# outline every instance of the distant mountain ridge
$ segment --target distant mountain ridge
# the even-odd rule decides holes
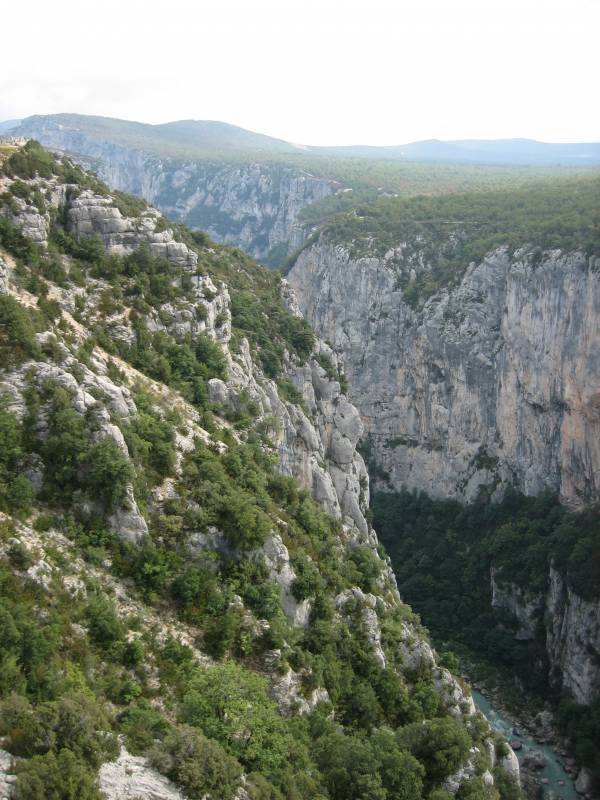
[[[321,151],[340,155],[421,161],[442,161],[446,162],[524,165],[562,165],[579,166],[600,164],[600,143],[548,143],[522,138],[513,139],[481,140],[474,139],[445,141],[436,139],[415,142],[404,145],[387,147],[367,146],[358,146],[326,148],[316,148]]]
[[[22,122],[18,119],[14,119],[12,120],[0,121],[0,135],[1,135],[17,126]]]
[[[154,125],[105,117],[75,114],[32,115],[22,120],[0,122],[0,131],[32,136],[57,127],[100,138],[113,143],[144,150],[159,156],[180,156],[185,157],[204,156],[208,153],[245,152],[269,153],[276,156],[309,154],[313,155],[418,161],[494,164],[588,166],[600,165],[600,143],[548,143],[522,138],[485,140],[471,139],[445,141],[433,139],[392,146],[355,145],[345,146],[308,146],[296,144],[220,121],[204,120],[182,120]]]

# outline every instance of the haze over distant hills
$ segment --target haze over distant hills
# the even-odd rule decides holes
[[[31,136],[38,136],[58,130],[64,130],[145,151],[156,155],[189,158],[205,156],[210,153],[254,152],[276,156],[313,155],[416,161],[493,164],[587,166],[600,165],[600,143],[546,143],[523,138],[488,140],[471,139],[448,141],[434,139],[393,146],[354,145],[350,146],[308,146],[289,142],[218,121],[184,120],[155,125],[111,118],[73,114],[35,115],[22,120],[0,121],[0,132]]]
[[[4,121],[0,121],[0,134],[3,134],[8,131],[12,129],[20,124],[21,120],[8,120]]]

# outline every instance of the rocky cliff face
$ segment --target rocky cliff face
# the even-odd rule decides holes
[[[492,572],[492,607],[508,610],[520,622],[516,637],[522,640],[539,638],[544,642],[550,663],[554,671],[555,679],[572,693],[578,703],[591,704],[600,693],[600,603],[596,601],[587,601],[576,595],[556,569],[550,567],[546,591],[535,595],[528,594],[510,582],[503,580],[502,573]]]
[[[508,485],[533,496],[546,488],[558,492],[564,501],[574,507],[593,501],[600,495],[600,274],[598,260],[576,252],[551,251],[534,257],[525,250],[510,254],[503,248],[491,253],[480,263],[469,265],[457,287],[440,290],[419,309],[405,302],[395,266],[397,252],[391,251],[384,257],[353,257],[346,246],[332,244],[324,238],[302,252],[288,277],[307,319],[341,357],[353,399],[361,414],[374,463],[387,475],[390,486],[415,488],[436,496],[472,500],[484,485],[497,498]]]
[[[279,264],[289,252],[300,246],[304,239],[304,231],[296,223],[299,210],[331,194],[337,189],[336,183],[315,177],[301,170],[275,164],[210,159],[199,161],[163,158],[129,147],[103,141],[81,131],[39,118],[24,123],[19,130],[22,135],[35,138],[46,146],[68,153],[84,166],[92,169],[113,188],[143,197],[172,219],[208,232],[216,241],[241,247],[255,257],[268,263]]]

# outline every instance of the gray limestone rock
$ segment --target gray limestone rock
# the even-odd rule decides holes
[[[292,625],[305,628],[308,624],[311,607],[310,601],[306,599],[300,601],[295,598],[292,590],[296,575],[290,563],[289,553],[287,548],[278,534],[271,534],[261,549],[271,579],[277,583],[281,590],[283,610],[288,620]]]
[[[551,663],[559,667],[563,685],[571,691],[577,702],[585,704],[591,703],[600,694],[600,601],[586,601],[573,592],[559,573],[551,567],[550,571],[544,618],[546,622],[546,646]]]
[[[499,765],[510,775],[519,780],[520,776],[520,768],[518,759],[513,749],[509,745],[505,745],[508,749],[508,753],[500,760]]]
[[[105,197],[95,194],[90,190],[85,190],[68,204],[66,213],[68,229],[78,237],[83,236],[99,236],[108,252],[117,255],[125,255],[134,251],[143,243],[147,243],[153,255],[166,258],[174,263],[185,267],[194,268],[198,259],[196,254],[183,243],[175,241],[172,230],[155,231],[160,215],[155,209],[149,208],[138,217],[125,217],[114,204],[112,197]]]
[[[394,250],[384,256],[354,258],[345,246],[329,244],[323,237],[301,253],[288,278],[298,298],[299,307],[320,336],[330,341],[341,358],[351,387],[351,401],[358,407],[378,466],[386,472],[393,486],[423,489],[433,496],[474,499],[481,485],[490,485],[497,495],[509,484],[530,495],[551,488],[574,507],[600,497],[600,274],[596,260],[578,252],[547,251],[539,263],[524,250],[511,255],[504,249],[493,251],[481,263],[468,265],[458,286],[440,290],[418,311],[406,303],[397,283]]]
[[[9,278],[8,273],[8,266],[4,260],[0,256],[0,295],[8,293],[8,282]]]
[[[550,662],[560,675],[563,686],[571,691],[578,703],[590,704],[600,691],[600,603],[583,599],[574,592],[556,569],[550,566],[546,591],[532,597],[512,583],[503,581],[501,573],[492,570],[493,607],[507,609],[519,622],[519,628],[516,635],[517,639],[529,639],[539,634],[544,642]]]
[[[576,791],[580,794],[587,796],[592,793],[593,783],[593,779],[590,770],[586,768],[582,768],[579,772],[576,779],[575,784]]]
[[[148,526],[135,500],[132,486],[128,484],[126,500],[122,507],[116,509],[109,519],[111,529],[121,537],[130,542],[135,543],[139,543],[148,533]]]
[[[531,595],[514,584],[495,579],[500,575],[492,566],[491,573],[492,599],[491,604],[493,608],[504,609],[510,612],[519,622],[519,628],[514,638],[520,640],[530,640],[535,638],[542,620],[544,605],[544,598],[542,594]]]
[[[16,781],[16,776],[13,771],[14,763],[13,757],[7,751],[0,749],[0,800],[10,800],[14,792]]]
[[[184,795],[180,793],[175,785],[151,767],[147,759],[143,757],[131,755],[123,746],[117,760],[103,764],[99,771],[99,787],[107,800],[155,800],[185,800]]]
[[[66,125],[42,118],[31,118],[23,129],[24,135],[32,136],[45,145],[68,153],[85,167],[91,166],[111,187],[143,197],[171,218],[208,232],[216,241],[239,246],[259,259],[269,258],[279,264],[286,255],[301,246],[307,235],[307,230],[296,221],[302,208],[334,193],[340,187],[335,182],[315,177],[304,170],[275,164],[230,162],[209,160],[185,161],[179,159],[161,158],[142,151],[108,142]],[[118,228],[118,222],[110,221],[109,225]]]

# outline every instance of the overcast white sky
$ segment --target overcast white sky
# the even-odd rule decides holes
[[[179,119],[217,119],[296,142],[311,144],[398,144],[425,138],[493,138],[523,136],[548,141],[600,141],[600,59],[600,0],[327,0],[102,0],[31,0],[27,2],[2,0],[0,7],[0,120],[66,111],[119,117],[153,123]]]

